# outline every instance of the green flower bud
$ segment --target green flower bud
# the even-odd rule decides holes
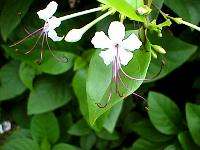
[[[166,53],[165,48],[164,50],[161,46],[155,45],[151,45],[154,50],[159,53],[164,54]]]
[[[148,15],[151,11],[151,9],[146,5],[143,6],[138,8],[137,7],[136,13],[139,15]]]
[[[153,58],[157,59],[157,55],[155,51],[151,49],[151,54],[153,57]]]

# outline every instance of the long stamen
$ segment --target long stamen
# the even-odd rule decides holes
[[[163,68],[164,64],[164,62],[162,61],[160,69],[158,73],[157,73],[153,76],[149,78],[138,78],[130,76],[122,69],[121,63],[118,64],[121,71],[125,76],[126,77],[132,80],[141,81],[147,81],[152,80],[159,76]]]
[[[118,81],[119,75],[119,71],[118,73],[119,66],[118,68],[119,60],[119,48],[118,50],[119,46],[118,44],[115,46],[116,48],[117,53],[116,51],[115,64],[115,77],[116,91],[117,96],[124,97],[120,94],[119,89]]]
[[[25,37],[21,40],[16,43],[13,43],[15,44],[8,46],[11,47],[16,46],[17,45],[24,41],[28,38],[32,36],[42,30],[43,30],[43,26],[42,28],[40,28],[33,32],[29,34],[29,35]]]
[[[48,46],[48,49],[54,58],[58,61],[62,63],[67,63],[69,61],[67,57],[65,56],[62,57],[64,58],[60,58],[54,54],[50,47],[50,46],[48,42],[48,38],[47,34],[45,34],[47,46]]]
[[[44,45],[44,41],[46,34],[46,33],[43,35],[41,48],[40,53],[40,59],[39,64],[41,64],[43,59],[43,51]]]
[[[125,84],[120,75],[118,71],[118,74],[120,81],[122,84],[124,88],[125,88],[135,96],[140,98],[145,102],[146,106],[145,105],[146,110],[150,111],[149,110],[149,109],[147,105],[147,100],[142,96],[136,93],[131,91],[128,87],[127,84]]]
[[[42,31],[39,36],[37,38],[35,43],[32,47],[31,49],[26,52],[25,53],[25,54],[29,54],[31,51],[32,53],[32,51],[35,47],[37,44],[43,33]]]
[[[100,108],[105,108],[109,103],[111,99],[112,95],[112,86],[113,80],[115,77],[115,64],[113,60],[112,67],[112,79],[110,85],[109,96],[107,102],[102,106],[100,103],[96,103],[96,105]]]

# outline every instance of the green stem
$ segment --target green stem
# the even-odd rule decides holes
[[[198,30],[196,31],[200,31],[200,27],[197,26],[191,23],[187,22],[183,20],[179,23],[181,23],[192,28]]]

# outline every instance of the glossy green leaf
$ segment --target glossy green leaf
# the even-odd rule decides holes
[[[169,98],[159,93],[154,92],[150,92],[148,96],[149,113],[148,111],[148,113],[151,121],[155,128],[159,131],[164,134],[171,135],[176,134],[183,129],[183,122],[181,113],[179,109],[175,103]]]
[[[155,18],[156,20],[159,14],[159,11],[156,9],[152,9],[152,12],[150,13],[150,17],[149,15],[151,21],[153,21]],[[157,8],[161,9],[163,5],[164,1],[165,0],[154,0],[153,2],[153,6],[154,4]]]
[[[21,94],[25,91],[26,88],[25,87],[21,81],[19,75],[19,62],[15,61],[11,61],[3,66],[0,70],[0,101],[2,101],[10,99],[15,97]]]
[[[174,2],[169,0],[165,0],[165,5],[166,5],[171,9],[177,14],[181,17],[187,21],[194,23],[194,24],[198,24],[200,20],[199,15],[199,13],[200,5],[198,0],[176,0],[176,5],[174,5]]]
[[[51,150],[51,145],[49,141],[45,138],[44,138],[41,143],[40,145],[41,149],[42,150]]]
[[[6,143],[1,149],[2,150],[40,150],[39,145],[33,140],[26,138],[17,138],[19,139],[14,139]]]
[[[20,78],[26,87],[30,89],[31,90],[33,90],[33,80],[36,74],[36,70],[32,67],[29,65],[25,63],[21,63],[19,71]]]
[[[95,134],[92,132],[89,134],[81,137],[80,140],[81,149],[89,150],[93,148],[92,147],[96,144],[96,139],[97,141]]]
[[[88,108],[87,101],[86,86],[87,70],[85,69],[80,69],[82,70],[78,70],[74,76],[72,83],[73,88],[76,95],[78,99],[79,105],[80,110],[82,114],[85,118],[87,121],[88,119]]]
[[[66,61],[67,58],[69,60],[66,62],[61,62],[55,59],[47,49],[42,50],[44,51],[42,64],[39,65],[35,63],[40,57],[40,50],[36,48],[33,52],[28,55],[23,54],[32,47],[29,45],[28,47],[24,46],[19,48],[16,52],[14,48],[10,48],[6,46],[2,46],[6,53],[15,59],[22,61],[23,61],[27,64],[28,64],[34,68],[38,71],[54,75],[57,75],[63,73],[67,71],[73,67],[74,60],[76,56],[74,54],[66,52],[60,51],[53,51],[55,55],[61,59],[61,60]]]
[[[72,135],[81,136],[87,135],[90,131],[90,129],[87,123],[84,119],[82,119],[80,120],[74,124],[69,128],[68,133]]]
[[[116,96],[114,88],[114,82],[113,85],[112,97],[108,106],[104,108],[100,108],[94,103],[99,103],[103,104],[107,101],[109,94],[109,89],[111,82],[112,75],[111,70],[111,65],[107,66],[104,64],[102,58],[98,55],[98,51],[92,58],[90,64],[88,72],[88,77],[86,83],[87,93],[87,97],[89,112],[89,121],[92,126],[98,117],[99,118],[103,113],[104,113],[114,106],[114,105],[118,103],[124,98]],[[130,61],[128,65],[124,67],[124,69],[129,75],[140,78],[144,78],[146,74],[150,60],[150,53],[142,50],[137,50],[134,54],[132,61]],[[127,96],[131,94],[133,92],[140,86],[142,82],[140,81],[133,81],[125,78],[122,73],[122,78],[127,85],[131,91],[127,91],[126,88],[120,85],[120,91],[121,91],[125,92],[123,94]]]
[[[153,35],[150,36],[150,40],[152,44],[160,45],[161,46],[165,49],[167,53],[162,56],[164,57],[158,56],[158,59],[152,59],[151,64],[150,64],[147,76],[151,76],[156,74],[159,70],[161,65],[161,61],[164,60],[165,62],[165,64],[159,76],[153,80],[150,81],[154,81],[160,79],[164,77],[179,67],[191,57],[196,51],[198,47],[182,41],[181,40],[176,38],[169,33],[164,33],[163,36],[163,38],[158,38],[157,36]]]
[[[161,133],[157,131],[151,123],[150,121],[145,119],[146,120],[143,120],[133,124],[133,131],[134,131],[141,137],[150,141],[155,142],[163,142],[168,141],[174,137],[172,136],[168,136]]]
[[[103,126],[108,132],[113,133],[115,127],[117,122],[122,109],[123,103],[124,102],[121,102],[113,106],[108,115],[106,120],[105,121]]]
[[[55,145],[52,150],[81,150],[81,149],[75,146],[68,144],[62,143],[58,143],[60,144]]]
[[[74,69],[75,71],[79,69],[84,68],[87,64],[87,62],[81,57],[77,57],[74,63]]]
[[[110,133],[105,130],[100,131],[102,132],[97,133],[97,136],[101,138],[101,139],[108,140],[116,140],[120,138],[118,133],[116,132]]]
[[[187,131],[185,131],[178,134],[178,136],[179,143],[180,143],[183,150],[193,150],[194,149],[195,150],[200,148],[200,147],[197,146],[192,139],[192,138],[189,132]]]
[[[62,80],[60,78],[52,77],[41,77],[43,78],[39,78],[35,83],[34,89],[35,90],[31,91],[28,101],[28,114],[37,114],[50,111],[62,106],[69,102],[71,98],[71,92],[66,81],[65,83],[63,78],[61,83],[60,81]]]
[[[31,139],[32,137],[29,129],[25,129],[19,128],[21,129],[18,129],[12,132],[12,133],[6,140],[8,141],[6,142],[11,141],[17,139],[22,139],[26,138],[24,139],[28,138]]]
[[[6,41],[8,37],[11,33],[17,26],[20,22],[23,16],[25,16],[25,15],[29,8],[33,0],[26,0],[26,2],[23,1],[25,0],[9,0],[8,2],[7,0],[2,9],[0,17],[0,24],[1,34],[4,40],[5,41]]]
[[[144,22],[144,16],[141,16],[137,15],[136,11],[138,7],[140,7],[144,5],[143,2],[143,0],[136,0],[138,1],[132,0],[122,0],[118,1],[114,0],[97,0],[100,2],[111,7],[116,10],[123,15],[128,17],[133,20],[137,21]]]
[[[58,140],[59,136],[60,133],[59,128],[58,122],[54,114],[52,113],[46,113],[44,114],[36,115],[32,118],[31,125],[31,133],[35,141],[41,142],[45,139],[46,139],[51,143],[53,144],[54,143]]]
[[[182,150],[179,144],[177,143],[173,144],[171,144],[164,148],[164,150]]]
[[[167,143],[163,143],[161,142],[157,143],[155,142],[151,142],[142,138],[140,138],[136,140],[133,144],[131,148],[128,149],[131,150],[163,150],[164,148],[165,146],[166,148]]]
[[[199,127],[200,121],[200,106],[198,105],[193,104],[189,103],[187,103],[186,106],[186,118],[189,130],[192,137],[195,143],[199,146],[200,146],[200,125]]]

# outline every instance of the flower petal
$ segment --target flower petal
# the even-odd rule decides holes
[[[48,35],[48,37],[52,39],[54,41],[61,41],[64,37],[65,36],[59,37],[58,38],[56,31],[54,30],[49,30]]]
[[[48,30],[53,30],[58,27],[60,26],[61,22],[59,19],[53,16],[50,20],[49,18],[48,25]]]
[[[108,32],[109,37],[114,44],[120,44],[124,38],[125,36],[125,29],[124,25],[120,22],[119,21],[115,21],[111,23],[109,27]]]
[[[123,66],[127,65],[130,60],[132,59],[133,55],[133,53],[131,52],[127,52],[127,51],[123,49],[119,49],[120,62]]]
[[[107,37],[103,31],[99,32],[96,32],[94,37],[92,38],[91,43],[95,46],[93,47],[98,48],[103,49],[108,48],[112,46],[110,39]]]
[[[115,53],[114,49],[109,49],[105,51],[101,51],[99,54],[99,56],[103,58],[105,64],[108,65],[113,61],[115,54]]]
[[[42,19],[46,21],[53,16],[54,13],[56,12],[58,5],[55,1],[53,1],[49,3],[46,8],[37,12],[38,15],[40,19]]]
[[[122,42],[122,44],[123,48],[129,50],[130,51],[134,51],[135,49],[139,49],[142,44],[142,43],[137,36],[133,33],[129,36],[129,37]]]

